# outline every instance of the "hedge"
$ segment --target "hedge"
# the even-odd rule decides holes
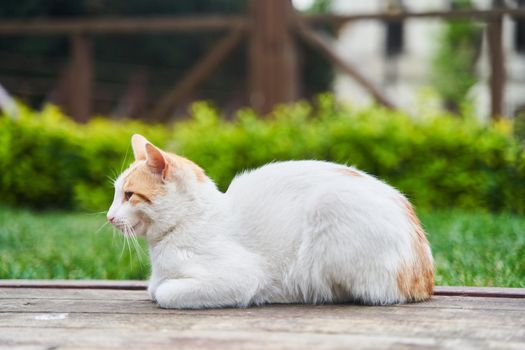
[[[103,210],[109,206],[113,193],[111,181],[132,159],[129,138],[134,133],[142,133],[159,146],[188,157],[203,167],[224,191],[236,173],[273,161],[293,159],[321,159],[354,165],[385,180],[407,194],[417,206],[425,209],[451,207],[525,213],[525,153],[523,144],[512,136],[512,123],[504,121],[487,126],[481,124],[471,117],[435,113],[417,118],[375,106],[357,110],[337,104],[330,95],[324,95],[313,104],[303,102],[278,107],[264,119],[249,110],[240,110],[233,121],[225,121],[216,110],[206,103],[193,104],[190,119],[171,125],[151,125],[135,121],[117,121],[98,117],[84,125],[76,124],[50,105],[40,112],[27,110],[16,121],[5,116],[0,117],[0,202],[41,208],[56,207],[90,210]]]

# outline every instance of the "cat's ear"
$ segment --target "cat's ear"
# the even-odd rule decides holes
[[[163,179],[167,177],[169,164],[167,160],[163,154],[163,152],[149,142],[145,144],[146,164],[152,173],[159,175],[162,175]]]
[[[134,134],[131,139],[131,142],[135,160],[146,160],[146,144],[148,144],[149,143],[147,139],[141,135],[137,134]]]

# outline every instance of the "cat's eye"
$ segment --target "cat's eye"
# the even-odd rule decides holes
[[[125,200],[128,201],[129,201],[131,197],[132,197],[134,193],[130,191],[126,191],[124,194]]]

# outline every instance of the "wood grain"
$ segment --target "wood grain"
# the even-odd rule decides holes
[[[50,288],[73,289],[96,289],[127,290],[145,290],[147,286],[147,281],[131,280],[58,280],[60,279],[52,280],[39,280],[8,279],[4,280],[0,280],[0,288]]]
[[[115,349],[164,348],[191,349],[195,348],[214,349],[410,349],[414,348],[435,349],[461,349],[476,348],[499,349],[525,349],[525,298],[469,296],[434,296],[429,302],[413,304],[376,307],[353,305],[271,305],[244,309],[170,310],[161,309],[149,300],[145,290],[108,289],[111,282],[74,282],[86,288],[55,288],[68,283],[64,281],[54,282],[29,283],[30,287],[0,288],[0,349],[77,349],[88,348]],[[132,287],[144,286],[143,282],[131,282]],[[127,282],[117,282],[115,288],[122,288]],[[39,285],[47,284],[47,288],[35,288]],[[504,293],[505,289],[496,289],[499,293]],[[103,289],[94,289],[97,284]]]
[[[82,289],[89,289],[128,290],[145,290],[147,287],[147,282],[138,280],[27,280],[15,279],[7,280],[0,280],[0,288],[39,288]],[[435,286],[433,295],[457,296],[490,297],[517,298],[525,298],[525,288],[509,288],[487,287],[444,286]]]

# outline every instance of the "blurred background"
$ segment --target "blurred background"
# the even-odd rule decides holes
[[[499,0],[148,0],[17,0],[0,4],[0,251],[0,278],[146,278],[149,270],[143,241],[124,240],[105,225],[105,212],[113,197],[112,181],[132,160],[129,142],[131,134],[140,132],[161,148],[181,154],[200,164],[223,191],[237,173],[276,160],[319,159],[354,165],[398,187],[416,205],[432,244],[437,266],[437,284],[525,287],[525,0]]]
[[[162,120],[183,115],[193,100],[211,100],[222,109],[230,113],[246,105],[264,113],[270,112],[274,104],[312,97],[320,92],[333,91],[338,99],[357,105],[369,104],[374,101],[415,113],[417,104],[424,98],[433,98],[435,105],[456,112],[463,101],[469,100],[480,118],[503,115],[514,116],[524,108],[525,100],[525,2],[521,0],[387,0],[353,1],[336,0],[252,1],[245,0],[217,1],[104,1],[96,0],[34,1],[5,2],[0,8],[0,84],[12,95],[37,108],[48,102],[58,105],[77,120],[84,121],[92,114]]]

